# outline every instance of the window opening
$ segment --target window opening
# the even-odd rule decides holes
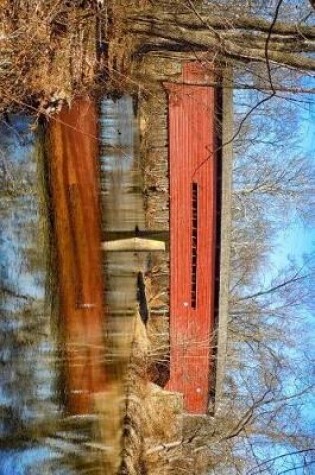
[[[192,183],[192,230],[191,243],[192,247],[191,258],[191,307],[195,309],[197,304],[197,261],[198,255],[197,257],[198,245],[198,183]]]

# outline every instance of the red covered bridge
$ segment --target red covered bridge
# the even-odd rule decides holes
[[[222,107],[220,93],[208,83],[214,82],[214,72],[209,71],[209,64],[204,68],[201,62],[184,64],[181,84],[166,84],[169,100],[169,147],[170,179],[170,379],[167,386],[169,390],[183,392],[185,410],[190,413],[207,413],[210,397],[215,391],[215,373],[214,362],[217,340],[214,336],[217,324],[219,292],[221,183],[221,157],[220,136],[221,132],[216,124]]]

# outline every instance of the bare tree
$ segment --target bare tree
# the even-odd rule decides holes
[[[287,4],[282,0],[277,1],[274,8],[270,8],[266,16],[266,9],[258,6],[259,1],[245,6],[240,3],[239,7],[223,1],[211,1],[211,7],[205,2],[195,2],[188,0],[183,2],[159,2],[158,7],[154,6],[146,12],[133,14],[126,20],[130,32],[142,35],[141,48],[154,51],[168,49],[174,51],[185,51],[189,48],[194,51],[211,51],[218,52],[222,57],[239,60],[246,63],[250,61],[267,62],[283,65],[301,70],[310,71],[314,70],[315,66],[311,53],[314,49],[314,29],[310,21],[308,5],[302,3],[297,12],[292,7],[289,13]],[[284,9],[286,14],[284,21],[279,18]],[[288,14],[294,15],[289,21]],[[253,8],[255,3],[257,7]]]

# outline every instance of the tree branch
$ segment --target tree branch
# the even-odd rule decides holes
[[[129,25],[129,32],[146,35],[150,38],[154,37],[157,39],[171,40],[175,42],[177,46],[177,51],[181,51],[183,47],[187,50],[188,44],[194,50],[202,50],[200,51],[210,50],[219,51],[221,55],[230,58],[246,61],[252,61],[265,62],[266,60],[264,48],[252,47],[237,43],[221,37],[221,40],[212,32],[208,30],[199,31],[195,31],[179,25],[169,24],[160,24],[140,22]],[[269,49],[268,56],[270,63],[282,64],[301,70],[315,71],[315,59],[305,56],[300,53],[293,53],[277,49],[273,50]],[[315,51],[315,45],[312,51]]]
[[[157,17],[148,15],[144,16],[140,16],[136,14],[128,16],[132,22],[148,22],[157,25],[172,25],[177,24],[179,28],[195,30],[204,30],[206,24],[217,30],[229,30],[234,29],[257,32],[268,33],[270,29],[272,22],[258,17],[243,16],[226,18],[209,14],[207,15],[200,14],[198,17],[193,13],[173,14],[162,13]],[[293,36],[315,41],[315,27],[313,26],[291,24],[284,22],[278,22],[273,29],[273,34],[284,36]]]
[[[281,283],[266,290],[255,293],[238,299],[238,302],[250,299],[254,299],[261,296],[275,292],[288,285],[290,285],[306,278],[308,276],[304,275],[299,277],[297,275],[293,277],[293,278]]]

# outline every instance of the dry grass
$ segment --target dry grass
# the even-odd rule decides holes
[[[97,25],[100,21],[100,14],[94,5],[90,4],[84,7],[79,7],[76,1],[70,2],[63,0],[19,0],[15,1],[3,0],[0,4],[0,51],[0,111],[25,110],[32,112],[54,112],[58,106],[58,102],[63,100],[70,101],[74,95],[94,92],[99,66],[96,36]]]
[[[139,86],[132,76],[133,52],[141,39],[129,34],[127,20],[129,13],[133,13],[147,4],[147,0],[140,0],[131,2],[124,0],[105,0],[102,6],[95,0],[0,0],[0,112],[21,111],[25,110],[30,113],[51,115],[59,110],[63,101],[70,102],[74,96],[102,94],[108,92],[136,92]]]

